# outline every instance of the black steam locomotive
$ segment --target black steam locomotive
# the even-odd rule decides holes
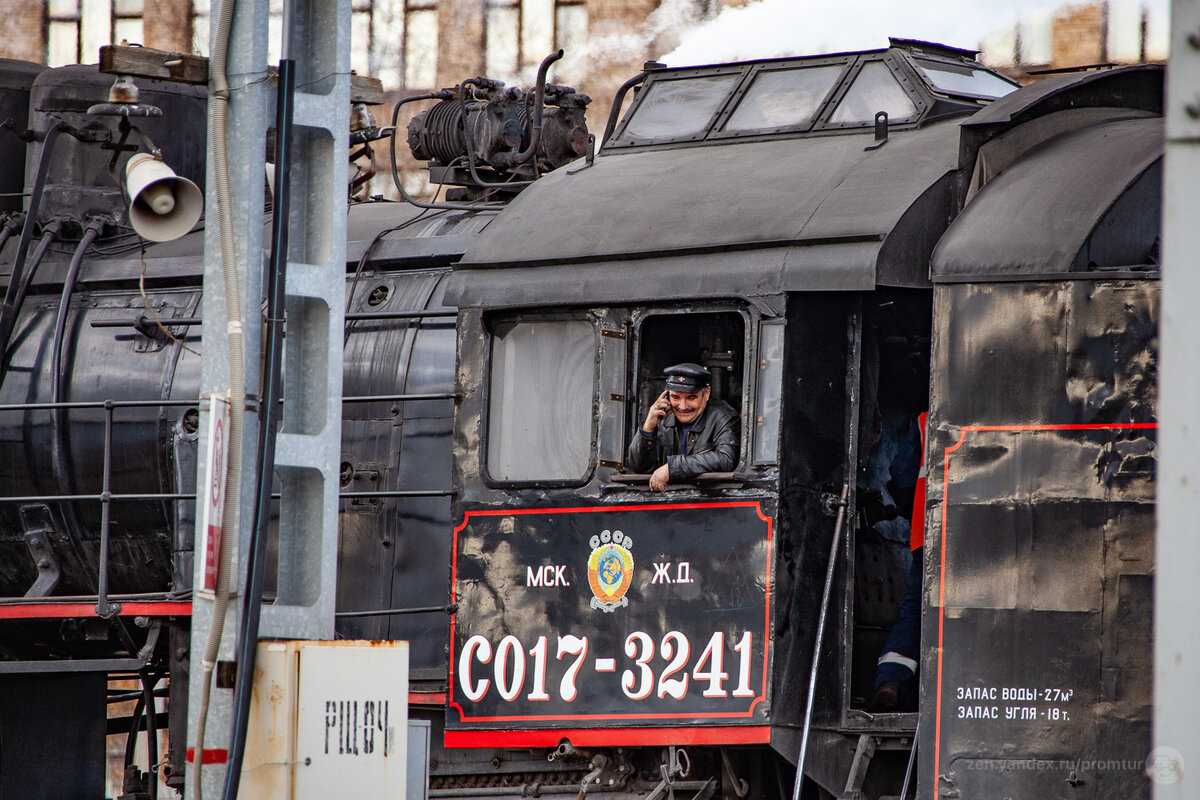
[[[789,797],[1129,798],[1149,796],[1151,587],[1162,68],[1151,66],[1055,76],[1022,88],[976,64],[973,52],[897,39],[886,50],[680,69],[648,63],[624,119],[614,110],[598,152],[578,125],[587,99],[564,86],[514,94],[482,78],[447,93],[408,130],[436,179],[459,186],[452,202],[350,204],[338,636],[411,641],[410,716],[431,721],[430,797]],[[0,392],[0,688],[0,798],[30,796],[31,776],[68,747],[79,765],[55,796],[96,796],[106,733],[170,730],[166,782],[182,782],[194,510],[201,261],[198,234],[146,248],[129,232],[112,172],[128,158],[120,121],[87,113],[108,85],[93,72],[5,65],[6,186],[31,193],[26,209],[10,198],[0,259],[8,269]],[[654,491],[625,465],[625,448],[662,386],[663,368],[689,360],[712,372],[712,393],[741,414],[737,465]],[[919,705],[880,712],[869,708],[877,662],[905,589],[907,512],[886,474],[915,416],[928,410],[926,530]],[[199,183],[201,143],[170,138],[150,120],[137,125]],[[139,675],[143,700],[130,718],[106,718],[109,676]],[[141,89],[176,118],[203,119],[203,96],[166,84]],[[167,693],[167,714],[155,713],[154,693]],[[68,143],[72,157],[41,155]]]

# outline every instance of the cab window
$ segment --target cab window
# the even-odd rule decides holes
[[[999,98],[1019,88],[1017,84],[991,72],[966,66],[927,59],[912,59],[919,71],[928,84],[936,91],[948,94],[990,98]]]
[[[671,139],[679,140],[703,135],[733,88],[742,77],[739,73],[694,78],[657,81],[646,88],[646,93],[621,134],[621,142],[629,144]]]
[[[578,481],[587,477],[591,462],[594,416],[596,333],[589,320],[531,320],[497,322],[492,328],[488,407],[487,470],[490,479],[506,482]]]
[[[917,107],[883,61],[870,61],[865,64],[829,119],[832,124],[865,124],[873,122],[876,112],[887,112],[890,123],[904,122],[916,117]]]
[[[730,311],[710,313],[699,312],[651,314],[642,320],[638,331],[637,407],[632,410],[634,426],[639,425],[653,402],[665,389],[664,369],[675,364],[690,362],[702,365],[712,373],[711,401],[724,401],[742,416],[744,428],[746,416],[742,409],[746,350],[746,325],[742,314]],[[745,461],[744,454],[738,461]]]
[[[744,133],[781,128],[789,128],[808,125],[835,85],[845,66],[840,64],[799,69],[763,71],[756,76],[735,110],[723,127],[723,131]]]

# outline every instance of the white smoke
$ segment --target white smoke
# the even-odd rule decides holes
[[[679,45],[659,59],[673,67],[764,58],[798,56],[887,47],[888,36],[932,41],[967,49],[980,49],[1020,24],[1024,28],[1033,27],[1022,35],[1040,37],[1054,10],[1069,4],[1060,0],[918,0],[906,3],[883,0],[760,0],[743,7],[726,9],[713,19],[682,32]],[[1113,0],[1110,7],[1145,6],[1149,15],[1151,57],[1164,57],[1168,14],[1168,0]]]
[[[592,37],[578,49],[577,58],[584,63],[599,64],[637,62],[644,60],[650,47],[662,38],[676,40],[680,32],[695,31],[700,20],[697,11],[697,5],[694,0],[663,0],[655,10],[649,14],[639,30]]]

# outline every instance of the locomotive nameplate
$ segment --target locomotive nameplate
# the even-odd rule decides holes
[[[459,606],[452,622],[447,728],[483,729],[705,725],[763,725],[766,710],[771,592],[772,525],[757,501],[468,512],[454,534],[454,602]]]

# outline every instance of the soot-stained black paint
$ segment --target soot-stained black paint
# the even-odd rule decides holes
[[[1143,766],[1150,749],[1153,517],[1156,452],[1157,281],[1077,281],[941,287],[936,291],[934,370],[943,379],[935,384],[929,428],[930,505],[925,594],[921,761],[924,786],[981,798],[1001,786],[1009,797],[1146,797],[1150,790]]]

